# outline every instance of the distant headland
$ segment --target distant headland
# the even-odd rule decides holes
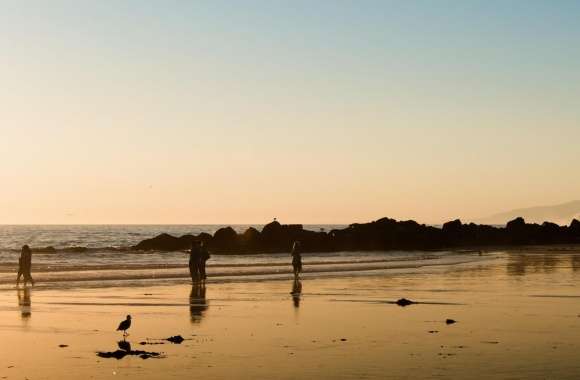
[[[540,223],[547,220],[560,224],[566,224],[573,219],[580,218],[580,200],[569,201],[569,202],[552,205],[537,206],[533,207],[521,208],[503,212],[483,218],[479,218],[471,221],[478,223],[502,225],[518,217],[523,217],[527,222]]]
[[[405,221],[383,218],[369,223],[351,224],[347,228],[328,231],[312,231],[304,229],[300,224],[283,225],[276,221],[266,224],[261,231],[251,227],[239,235],[232,227],[221,228],[212,235],[207,233],[177,237],[165,234],[141,241],[131,249],[145,251],[177,251],[189,249],[193,241],[203,241],[213,253],[226,254],[282,253],[289,251],[293,241],[300,241],[305,252],[367,251],[380,250],[419,250],[448,249],[468,247],[538,245],[551,244],[580,244],[580,221],[573,219],[569,226],[562,226],[547,221],[541,224],[527,223],[523,218],[519,217],[512,220],[504,227],[470,223],[465,225],[459,220],[450,221],[439,227],[420,224],[413,220]]]

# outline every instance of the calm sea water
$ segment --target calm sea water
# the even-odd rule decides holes
[[[0,225],[0,252],[13,249],[19,249],[25,244],[35,247],[46,247],[51,246],[57,248],[84,247],[93,248],[100,248],[113,247],[120,248],[132,246],[142,240],[153,237],[162,233],[167,233],[177,236],[188,234],[197,234],[204,232],[212,234],[219,229],[228,225]],[[335,228],[344,228],[344,225],[304,225],[305,229],[317,231],[322,228],[328,230]],[[264,225],[231,225],[237,232],[241,233],[251,227],[261,230]]]
[[[97,226],[75,225],[63,226],[45,225],[9,226],[0,226],[0,288],[13,286],[21,245],[27,244],[34,248],[51,246],[60,249],[79,247],[90,248],[85,251],[58,251],[54,253],[34,252],[33,257],[33,275],[39,287],[88,286],[105,286],[167,282],[188,282],[188,255],[184,252],[151,252],[119,251],[118,248],[125,248],[164,232],[177,236],[205,232],[212,234],[223,225],[101,225]],[[352,275],[383,271],[413,271],[475,261],[484,259],[473,253],[444,251],[434,252],[415,251],[411,252],[392,251],[388,252],[356,252],[310,253],[304,255],[305,276],[331,276]],[[262,254],[258,255],[213,255],[208,264],[208,273],[212,281],[252,281],[275,278],[287,278],[291,272],[289,254]],[[306,229],[313,230],[341,228],[346,227],[341,225],[304,225]],[[234,230],[242,232],[251,226],[261,229],[261,225],[233,225]]]

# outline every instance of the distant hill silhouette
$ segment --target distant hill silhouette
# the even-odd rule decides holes
[[[576,200],[569,202],[557,205],[541,206],[516,209],[492,215],[492,216],[474,220],[475,222],[489,224],[503,225],[517,217],[523,217],[526,221],[534,223],[542,223],[545,221],[549,221],[561,225],[568,225],[572,219],[580,219],[580,200]]]

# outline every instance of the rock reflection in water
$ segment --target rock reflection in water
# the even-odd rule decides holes
[[[548,274],[554,273],[562,264],[563,256],[556,253],[546,252],[541,253],[514,253],[509,255],[506,270],[508,275],[513,276],[522,276],[526,274],[535,274],[539,273]],[[574,261],[572,264],[572,268],[574,268]],[[576,266],[580,262],[576,261]]]

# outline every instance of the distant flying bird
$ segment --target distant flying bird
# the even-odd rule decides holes
[[[131,324],[131,316],[129,315],[127,315],[126,320],[122,321],[119,325],[117,329],[117,331],[123,331],[123,336],[124,336],[128,335],[126,331],[127,330],[130,328]]]

